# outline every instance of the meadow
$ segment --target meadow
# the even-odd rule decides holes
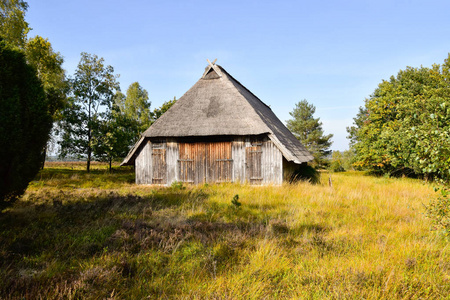
[[[50,163],[41,171],[20,200],[0,214],[0,299],[443,299],[450,298],[450,251],[447,238],[440,233],[431,230],[431,221],[425,216],[425,207],[435,195],[432,186],[418,179],[371,177],[361,172],[323,173],[321,183],[313,184],[307,182],[262,187],[234,184],[187,186],[175,184],[170,187],[135,186],[133,169],[116,167],[111,175],[103,164],[94,164],[92,173],[87,174],[78,163]],[[330,176],[332,187],[327,183]]]

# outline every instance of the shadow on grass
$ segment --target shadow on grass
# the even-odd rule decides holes
[[[186,193],[186,196],[168,189],[155,192],[146,196],[139,196],[131,194],[123,195],[111,192],[81,193],[60,191],[55,193],[46,194],[44,199],[29,199],[26,203],[22,202],[0,214],[0,226],[2,230],[0,234],[0,249],[5,256],[0,265],[3,263],[2,267],[19,257],[29,255],[40,256],[43,252],[56,255],[62,259],[84,258],[101,252],[105,246],[106,241],[122,224],[123,219],[137,220],[141,217],[143,211],[156,211],[171,207],[178,207],[187,201],[198,201],[198,195]],[[202,194],[203,200],[206,195]]]
[[[119,184],[128,183],[133,183],[135,180],[135,175],[133,167],[114,167],[111,173],[105,169],[92,169],[89,173],[85,170],[77,168],[57,168],[47,167],[39,172],[36,177],[34,181],[47,181],[51,180],[56,181],[61,181],[70,180],[70,183],[79,182],[85,182],[91,179],[95,179],[100,182],[102,181],[115,183]]]
[[[196,270],[208,270],[212,275],[239,261],[242,248],[251,247],[253,240],[267,238],[268,234],[275,237],[285,233],[300,232],[304,230],[323,230],[320,226],[289,229],[284,223],[270,222],[270,215],[253,208],[237,208],[233,206],[216,206],[204,203],[210,196],[208,189],[196,189],[182,190],[175,188],[156,189],[144,196],[102,191],[57,192],[45,195],[38,199],[19,202],[0,216],[0,255],[0,277],[5,279],[0,284],[0,297],[24,298],[33,297],[50,298],[52,291],[60,291],[53,298],[81,298],[94,296],[100,298],[106,298],[111,294],[110,287],[126,289],[137,279],[136,274],[148,274],[147,280],[160,277],[177,279],[184,270],[178,266],[185,263]],[[212,219],[207,216],[187,217],[183,210],[193,206],[209,207],[212,215],[217,214],[222,217]],[[161,288],[155,290],[155,297],[167,293],[175,295],[178,291],[176,283]],[[145,253],[146,260],[142,269],[140,260]],[[191,269],[186,269],[186,276],[190,276]]]
[[[298,169],[292,173],[288,181],[291,183],[294,183],[300,181],[307,181],[313,184],[317,184],[320,183],[320,173],[314,168],[313,167],[306,164],[301,164]]]

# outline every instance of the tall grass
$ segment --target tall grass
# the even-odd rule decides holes
[[[426,299],[447,298],[450,291],[450,252],[446,240],[430,230],[430,223],[424,214],[424,206],[433,196],[433,189],[419,180],[405,179],[375,178],[356,172],[324,174],[331,177],[333,185],[305,183],[261,187],[233,184],[190,186],[175,185],[169,188],[133,185],[133,170],[117,170],[111,175],[102,170],[90,175],[68,165],[46,169],[36,178],[21,201],[0,215],[0,254],[2,258],[0,273],[0,298],[13,299],[26,298],[67,299],[88,298],[136,299],[149,298],[236,299],[289,298],[299,299],[393,299]]]

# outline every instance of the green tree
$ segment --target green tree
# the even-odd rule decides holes
[[[11,203],[24,192],[28,184],[38,172],[42,161],[42,150],[48,139],[52,121],[44,91],[34,69],[27,64],[23,53],[13,49],[0,39],[0,107],[0,142],[2,146],[0,150],[0,209]]]
[[[307,100],[303,100],[297,103],[293,111],[289,113],[293,119],[287,120],[287,127],[301,143],[305,146],[307,150],[311,152],[315,159],[314,160],[317,165],[320,166],[324,165],[326,161],[325,159],[331,152],[330,147],[332,143],[331,139],[334,135],[330,134],[325,136],[322,127],[322,122],[320,122],[320,118],[314,118],[314,114],[316,109],[314,105],[308,103]]]
[[[138,130],[141,132],[145,131],[152,123],[150,110],[151,102],[149,101],[148,92],[137,82],[133,82],[128,88],[126,93],[126,97],[122,94],[117,94],[115,98],[116,104],[124,115],[129,118],[137,121],[139,126]]]
[[[127,91],[127,95],[125,95],[119,91],[116,93],[114,102],[118,109],[123,122],[127,123],[130,130],[126,132],[134,132],[134,136],[126,135],[130,138],[128,140],[130,146],[134,145],[139,139],[142,133],[146,130],[164,113],[177,101],[175,97],[171,100],[164,102],[161,107],[155,108],[151,113],[150,108],[150,103],[148,100],[148,92],[140,86],[137,81],[129,86]]]
[[[60,156],[64,157],[70,154],[87,159],[87,171],[90,172],[90,163],[92,159],[93,144],[96,143],[96,139],[100,139],[100,124],[102,120],[102,110],[111,110],[112,108],[115,91],[120,89],[112,66],[104,66],[104,59],[92,54],[82,53],[81,58],[76,71],[74,77],[71,81],[71,91],[73,98],[68,108],[64,110],[64,118],[61,123],[61,128],[63,132],[61,142],[60,140],[61,151]]]
[[[341,172],[353,169],[352,165],[354,157],[354,152],[351,150],[346,150],[342,152],[340,151],[333,151],[330,163],[330,170],[334,172]]]
[[[34,38],[28,40],[25,46],[25,51],[27,62],[37,70],[37,74],[42,83],[47,99],[49,112],[52,117],[54,122],[58,121],[62,117],[61,112],[67,104],[68,83],[65,75],[65,71],[62,67],[63,59],[60,53],[54,51],[49,40],[36,35]],[[47,150],[55,140],[51,138],[48,143],[44,148],[43,155],[45,159],[47,152]],[[41,167],[44,168],[44,162]]]
[[[399,71],[396,77],[392,76],[388,81],[382,81],[371,96],[365,100],[365,104],[354,120],[354,126],[347,129],[350,134],[353,148],[356,154],[356,164],[378,174],[401,175],[415,175],[448,180],[450,173],[450,162],[448,158],[450,154],[450,114],[449,58],[441,65],[434,65],[430,68],[414,68],[408,67],[404,70]]]
[[[153,112],[152,113],[152,123],[158,119],[161,116],[169,109],[171,108],[171,106],[175,104],[177,100],[175,96],[174,99],[164,102],[159,108],[155,108]]]
[[[25,53],[28,63],[36,69],[38,77],[42,82],[44,90],[47,96],[49,104],[49,112],[55,121],[60,117],[60,113],[66,104],[67,99],[66,96],[68,86],[66,80],[65,71],[62,67],[63,61],[64,61],[60,53],[54,51],[49,41],[39,36],[36,36],[28,40],[25,46]]]
[[[109,163],[109,171],[112,172],[112,161],[125,157],[134,143],[131,143],[136,135],[136,131],[139,125],[137,121],[130,118],[125,114],[121,112],[119,108],[114,105],[112,109],[104,114],[104,118],[100,121],[98,131],[99,131],[98,138],[93,143],[93,150],[95,158],[100,161],[105,161]]]
[[[4,40],[9,45],[23,49],[26,42],[27,33],[30,31],[29,24],[25,20],[25,16],[28,6],[27,2],[20,0],[0,0],[0,35]]]

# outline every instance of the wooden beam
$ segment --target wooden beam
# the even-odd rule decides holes
[[[217,68],[217,66],[215,64],[217,60],[217,58],[212,62],[208,59],[206,59],[209,65],[205,70],[205,72],[203,74],[202,78],[204,78],[208,73],[211,69],[211,68],[217,73],[220,78],[222,77],[222,75],[219,68]]]
[[[216,66],[215,63],[217,61],[217,57],[213,62],[212,64],[208,58],[207,61],[210,67],[209,69],[207,69],[202,77],[206,76],[206,75],[209,71],[211,67],[212,69],[213,67],[213,70],[217,73],[219,77],[222,77],[222,75],[220,71]]]

